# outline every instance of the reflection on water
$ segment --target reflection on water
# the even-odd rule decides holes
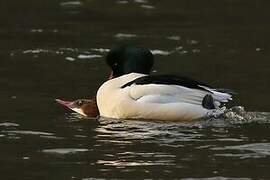
[[[95,178],[176,179],[205,179],[210,180],[245,179],[269,179],[270,145],[269,127],[270,123],[269,85],[269,29],[269,7],[267,1],[238,0],[232,1],[226,0],[212,1],[178,0],[164,1],[142,0],[59,0],[37,1],[33,0],[21,1],[16,0],[0,2],[0,103],[0,165],[1,179],[81,179],[86,180]],[[170,73],[189,76],[217,87],[233,89],[237,93],[229,109],[221,116],[185,123],[138,120],[134,121],[109,119],[87,119],[77,114],[64,111],[54,102],[55,98],[73,99],[93,97],[110,72],[104,61],[106,54],[115,42],[126,41],[150,49],[155,56],[156,61],[153,73]]]

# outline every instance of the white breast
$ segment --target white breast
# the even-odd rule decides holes
[[[134,101],[129,95],[129,88],[122,88],[120,87],[128,82],[140,77],[145,76],[144,74],[132,73],[125,75],[115,78],[105,82],[98,90],[97,95],[97,104],[100,112],[100,116],[111,118],[128,118],[132,116],[129,111],[131,105],[133,105]]]

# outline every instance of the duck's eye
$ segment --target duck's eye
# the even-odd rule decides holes
[[[79,106],[83,105],[83,101],[82,100],[78,100],[77,103],[78,107]]]

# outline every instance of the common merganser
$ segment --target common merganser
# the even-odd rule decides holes
[[[149,119],[175,121],[186,121],[204,117],[220,109],[221,104],[228,102],[228,100],[232,100],[231,92],[223,89],[216,89],[210,86],[195,80],[185,77],[170,75],[150,75],[151,70],[154,63],[154,58],[151,52],[147,49],[126,45],[121,45],[112,48],[110,52],[107,54],[106,61],[112,70],[111,79],[102,84],[97,93],[97,105],[101,116],[103,117],[121,119]]]
[[[94,118],[99,116],[99,112],[97,106],[95,98],[91,99],[80,99],[73,101],[66,101],[59,99],[55,99],[55,101],[66,108],[67,108],[73,111],[82,115],[83,116],[90,117]]]

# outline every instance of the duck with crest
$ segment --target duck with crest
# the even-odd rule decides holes
[[[225,103],[232,99],[232,93],[230,90],[214,88],[204,83],[194,80],[190,78],[172,75],[150,75],[154,62],[154,57],[150,50],[129,45],[119,45],[112,48],[107,55],[106,61],[111,70],[111,74],[109,80],[103,83],[99,89],[98,88],[96,99],[99,112],[102,117],[121,119],[148,119],[174,121],[187,121],[204,117],[209,115],[218,110],[222,110],[221,106]]]

